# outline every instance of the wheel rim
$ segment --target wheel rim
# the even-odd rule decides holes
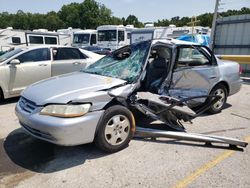
[[[219,101],[216,102],[213,106],[216,110],[217,108],[217,110],[222,108],[224,104],[225,100],[225,93],[223,89],[217,89],[214,93],[214,95],[221,96],[221,99],[220,97]]]
[[[119,145],[123,143],[127,138],[129,136],[130,128],[130,123],[128,119],[128,118],[123,115],[116,115],[111,118],[106,125],[105,130],[105,138],[108,143],[112,145]]]

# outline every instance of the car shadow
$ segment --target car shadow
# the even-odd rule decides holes
[[[15,97],[13,98],[5,99],[1,101],[0,99],[0,106],[3,105],[14,103],[16,103],[18,101],[20,97]]]
[[[28,170],[40,173],[50,173],[55,172],[74,167],[80,165],[84,164],[88,160],[95,159],[108,155],[102,152],[95,147],[94,144],[89,144],[71,147],[67,147],[59,146],[43,141],[36,139],[31,136],[27,134],[20,128],[10,133],[4,141],[3,144],[4,149],[7,155],[11,160],[13,162],[19,166]],[[9,172],[2,172],[7,174]],[[8,168],[3,168],[4,169],[10,169]]]

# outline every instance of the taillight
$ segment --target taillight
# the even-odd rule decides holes
[[[242,66],[240,64],[239,66],[239,74],[242,74],[243,70]]]

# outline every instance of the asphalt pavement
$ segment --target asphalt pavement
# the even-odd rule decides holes
[[[212,146],[207,146],[203,143],[199,143],[180,141],[172,139],[159,139],[155,140],[145,139],[135,139],[131,141],[129,147],[117,153],[111,154],[106,154],[98,150],[94,144],[90,144],[72,147],[64,147],[55,145],[35,139],[25,133],[20,127],[14,112],[14,108],[18,98],[7,100],[0,104],[0,188],[9,187],[18,187],[22,188],[33,187],[39,188],[50,187],[98,188],[105,187],[113,188],[122,187],[160,187],[164,188],[169,187],[224,187],[228,188],[243,187],[245,188],[250,187],[250,146],[242,150],[238,149],[230,148],[226,145],[217,144]],[[224,110],[220,114],[212,115],[206,114],[194,120],[192,124],[185,124],[188,132],[203,133],[223,136],[227,136],[244,140],[250,142],[250,84],[245,82],[240,92],[235,95],[228,98],[228,102]]]

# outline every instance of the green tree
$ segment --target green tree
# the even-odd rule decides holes
[[[56,12],[52,11],[53,12],[49,12],[46,16],[46,28],[49,30],[57,30],[59,28],[63,28],[64,26],[64,24],[62,20],[61,20]]]
[[[129,15],[125,21],[125,25],[134,25],[136,27],[143,27],[143,23],[141,23],[135,15]]]
[[[52,11],[45,14],[30,13],[26,13],[20,10],[15,14],[9,14],[8,12],[4,12],[0,13],[0,28],[12,27],[16,29],[24,29],[31,30],[36,29],[43,28],[51,30],[56,30],[60,28],[65,28],[69,27],[87,29],[91,28],[94,29],[100,25],[104,25],[108,24],[117,25],[123,24],[124,25],[132,24],[136,27],[143,27],[143,25],[135,15],[130,15],[126,18],[120,18],[113,16],[112,11],[105,6],[106,5],[101,4],[94,0],[85,0],[81,3],[72,3],[64,6],[57,12]],[[155,22],[155,26],[168,26],[171,24],[178,26],[182,26],[187,25],[187,23],[191,21],[191,17],[181,17],[177,16],[170,19],[171,20],[165,19],[159,20]],[[213,13],[203,13],[205,14],[198,15],[196,19],[200,20],[199,25],[204,26],[212,26]],[[244,7],[239,10],[227,10],[229,11],[218,13],[223,17],[234,15],[250,14],[250,8]]]
[[[81,8],[79,3],[71,3],[71,4],[63,6],[58,13],[59,18],[63,21],[65,27],[69,27],[78,28],[80,27],[80,10]]]

